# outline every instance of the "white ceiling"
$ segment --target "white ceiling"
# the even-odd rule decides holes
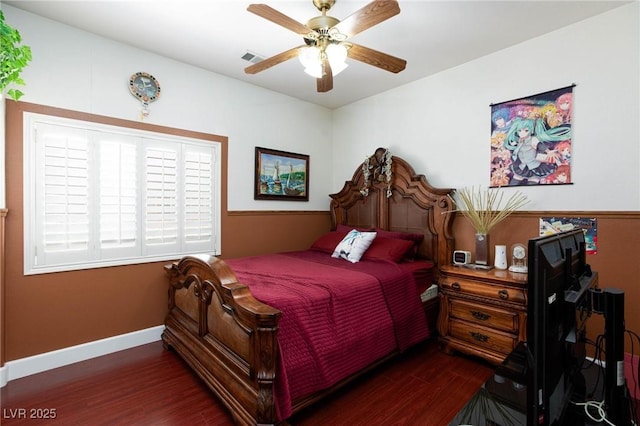
[[[326,93],[316,93],[316,80],[305,74],[299,62],[293,59],[254,75],[244,74],[244,68],[252,64],[240,58],[248,51],[266,58],[304,43],[302,38],[293,32],[246,11],[250,1],[230,0],[172,0],[122,1],[104,0],[82,1],[53,0],[43,1],[22,0],[3,3],[130,45],[208,70],[330,108],[336,108],[430,75],[626,4],[631,1],[558,0],[554,1],[489,1],[477,0],[463,1],[399,0],[401,13],[351,38],[353,42],[407,60],[407,68],[398,75],[349,59],[349,67],[334,79],[334,89]],[[310,0],[262,0],[267,4],[303,24],[319,13]],[[328,14],[342,20],[366,5],[370,1],[338,0]]]

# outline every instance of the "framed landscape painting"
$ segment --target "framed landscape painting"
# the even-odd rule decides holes
[[[308,201],[309,183],[309,156],[307,155],[256,147],[255,156],[254,199],[301,201]]]

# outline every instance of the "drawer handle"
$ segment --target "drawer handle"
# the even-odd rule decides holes
[[[488,320],[490,317],[491,316],[487,314],[479,311],[471,311],[471,315],[476,319],[484,321]]]
[[[503,289],[498,292],[498,295],[500,299],[505,300],[509,299],[509,295],[508,291]]]
[[[489,338],[489,337],[483,334],[476,332],[470,332],[471,336],[475,339],[481,342],[486,342]]]
[[[451,286],[452,288],[452,289],[456,290],[460,290],[461,287],[459,283],[458,282],[454,282],[454,284],[453,282]]]

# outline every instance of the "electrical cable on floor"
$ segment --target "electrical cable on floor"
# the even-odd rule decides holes
[[[595,394],[600,385],[600,380],[606,382],[605,371],[603,367],[602,358],[605,358],[604,344],[604,334],[599,334],[596,338],[595,342],[589,339],[585,339],[585,343],[593,345],[595,352],[593,358],[589,362],[581,368],[585,371],[595,365],[599,367],[597,371],[596,380],[593,384],[592,390],[587,394],[587,398],[592,398]]]
[[[609,421],[606,417],[606,412],[604,406],[604,401],[589,401],[582,403],[572,402],[571,403],[577,406],[583,406],[585,414],[590,420],[600,423],[604,422],[611,426],[615,426],[615,424]],[[588,409],[593,408],[596,410],[598,417],[594,416]]]

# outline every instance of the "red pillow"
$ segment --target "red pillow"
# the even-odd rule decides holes
[[[396,231],[389,231],[381,229],[374,229],[377,233],[377,237],[393,239],[408,240],[413,242],[413,248],[405,254],[407,258],[413,258],[417,255],[419,246],[424,238],[424,234],[412,233]]]
[[[393,239],[376,236],[371,245],[366,251],[363,256],[363,259],[373,259],[388,260],[394,262],[398,262],[403,259],[404,256],[413,249],[414,244],[411,240],[399,239]]]
[[[314,249],[327,252],[332,254],[336,247],[344,238],[347,235],[348,231],[335,231],[329,232],[320,237],[312,244],[311,249]]]

